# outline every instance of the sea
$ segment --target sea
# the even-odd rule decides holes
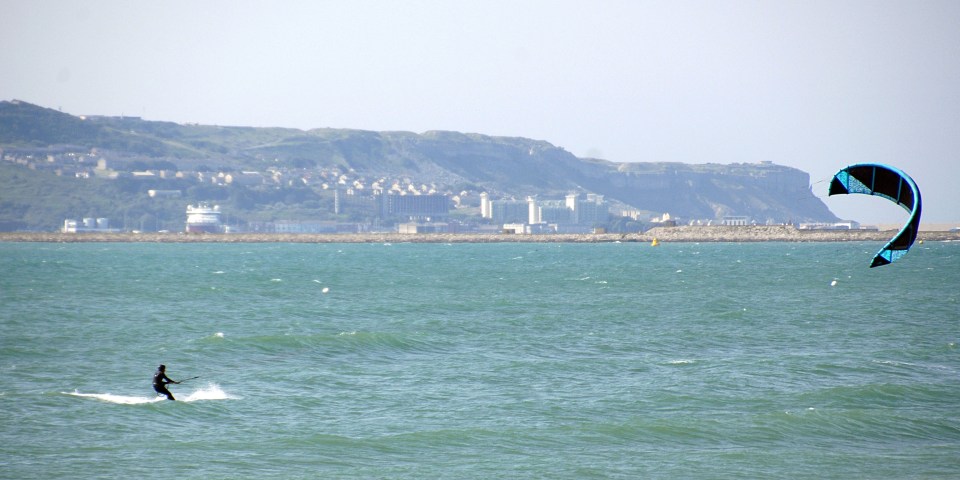
[[[325,244],[251,243],[0,243],[0,479],[106,478],[248,479],[771,479],[935,479],[960,477],[960,242],[919,243],[897,263],[872,269],[868,265],[881,243],[667,243],[655,247],[645,243]],[[154,395],[150,378],[165,363],[177,402]]]

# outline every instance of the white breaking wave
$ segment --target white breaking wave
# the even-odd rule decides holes
[[[166,397],[160,395],[148,396],[134,396],[118,395],[107,393],[81,393],[76,391],[74,392],[61,392],[72,396],[97,399],[109,403],[131,405],[152,403],[167,401]],[[238,399],[239,397],[232,396],[223,391],[217,384],[209,384],[206,386],[198,389],[188,394],[173,392],[178,401],[189,402],[208,400],[215,400]]]

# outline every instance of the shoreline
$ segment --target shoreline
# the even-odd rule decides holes
[[[390,233],[322,234],[235,233],[227,234],[147,233],[106,233],[0,232],[0,242],[77,243],[322,243],[579,243],[652,242],[655,238],[660,242],[807,242],[888,241],[898,230],[870,231],[848,230],[799,230],[791,226],[679,226],[675,227],[657,227],[643,233],[627,234],[539,234],[535,235],[448,233],[412,234]],[[960,241],[960,232],[920,231],[917,241]]]

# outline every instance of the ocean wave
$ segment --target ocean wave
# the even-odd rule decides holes
[[[336,333],[297,333],[245,336],[237,334],[216,338],[206,337],[210,340],[219,340],[229,348],[254,349],[262,352],[279,354],[301,352],[308,352],[328,357],[346,354],[360,354],[383,355],[430,353],[442,351],[441,347],[434,343],[417,338],[413,336],[386,332],[343,331]]]
[[[859,445],[878,444],[884,446],[911,438],[935,442],[957,442],[958,428],[946,418],[940,421],[920,417],[908,410],[877,408],[868,406],[843,408],[800,406],[794,409],[753,417],[752,427],[747,433],[772,441],[780,440],[803,439],[810,443],[826,441],[836,444]]]
[[[338,347],[347,351],[371,351],[385,353],[393,352],[404,353],[433,353],[441,350],[436,344],[404,335],[382,332],[349,331],[351,332],[341,332],[335,336],[334,346]]]
[[[926,403],[937,404],[944,400],[944,395],[950,395],[949,391],[944,391],[936,385],[901,384],[895,383],[873,383],[860,385],[844,385],[825,388],[804,394],[800,398],[804,403],[841,408],[879,408],[898,407],[906,403],[914,405],[921,405]]]

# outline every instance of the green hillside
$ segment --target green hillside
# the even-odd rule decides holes
[[[0,101],[0,144],[4,161],[0,163],[0,229],[49,230],[59,228],[64,219],[86,216],[108,217],[126,227],[154,224],[154,228],[181,229],[186,204],[202,201],[219,202],[239,223],[280,220],[380,221],[363,199],[372,185],[410,187],[456,196],[463,208],[456,213],[468,215],[482,191],[494,198],[560,198],[571,192],[601,194],[612,205],[694,219],[717,219],[727,215],[749,216],[759,222],[832,221],[837,219],[810,191],[808,173],[774,164],[694,165],[675,163],[618,164],[596,159],[580,159],[559,147],[538,140],[438,131],[420,133],[322,129],[309,130],[177,124],[129,117],[76,116],[19,101]],[[257,185],[226,184],[210,177],[255,172],[267,180]],[[150,189],[181,191],[180,198],[148,198]],[[335,211],[334,189],[350,195],[339,197],[346,209]],[[138,171],[163,172],[165,176],[131,175]]]

